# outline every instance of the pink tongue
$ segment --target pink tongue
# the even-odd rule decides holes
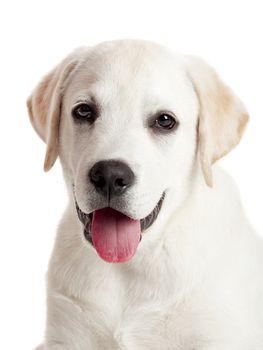
[[[110,208],[103,208],[105,209],[96,210],[93,215],[91,226],[92,241],[99,256],[107,262],[124,262],[130,260],[135,253],[140,240],[141,229],[140,228],[140,220],[134,220]]]

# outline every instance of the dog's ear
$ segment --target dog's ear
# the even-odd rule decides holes
[[[208,186],[212,187],[213,183],[212,168],[212,164],[232,150],[239,142],[241,138],[248,120],[248,114],[243,104],[221,80],[213,69],[206,63],[198,57],[185,57],[185,60],[189,76],[192,81],[198,97],[200,105],[198,128],[198,140],[199,154],[201,165],[205,180]]]
[[[44,165],[44,170],[47,171],[52,167],[55,162],[58,155],[58,136],[60,116],[61,104],[64,89],[69,77],[76,67],[80,59],[80,54],[79,50],[77,50],[67,57],[56,67],[52,71],[46,75],[33,91],[27,102],[28,111],[31,122],[34,128],[43,141],[46,143],[46,153]]]

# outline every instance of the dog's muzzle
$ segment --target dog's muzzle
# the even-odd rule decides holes
[[[82,222],[84,230],[84,235],[87,241],[91,243],[96,249],[100,257],[108,262],[124,262],[130,260],[134,254],[141,239],[141,233],[149,228],[156,220],[160,211],[165,197],[165,192],[163,194],[152,212],[144,218],[139,220],[135,220],[114,209],[109,207],[98,209],[90,213],[86,213],[81,210],[76,200],[75,201],[76,208],[79,220]]]

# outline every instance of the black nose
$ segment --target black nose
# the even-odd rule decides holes
[[[108,160],[106,161],[100,161],[94,164],[94,166],[90,169],[89,176],[91,182],[95,187],[98,192],[109,199],[122,194],[134,183],[135,177],[133,171],[124,163],[120,161],[114,160]]]

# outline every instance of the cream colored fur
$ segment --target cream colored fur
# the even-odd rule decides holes
[[[238,192],[231,177],[213,163],[226,154],[239,142],[248,118],[244,106],[208,65],[199,58],[177,55],[156,44],[140,41],[125,40],[104,43],[92,48],[82,48],[74,52],[43,79],[28,100],[29,112],[33,126],[47,145],[45,169],[50,169],[59,155],[69,195],[69,202],[58,229],[56,242],[49,266],[47,282],[47,322],[44,343],[37,349],[46,350],[258,350],[263,350],[263,242],[253,231],[243,211]],[[135,255],[129,263],[110,264],[100,259],[95,250],[83,237],[83,228],[76,214],[72,185],[74,184],[76,200],[84,212],[91,212],[97,199],[91,184],[87,181],[87,172],[96,161],[115,158],[123,160],[134,170],[138,180],[123,199],[125,204],[121,209],[127,215],[138,220],[151,213],[164,190],[166,194],[162,209],[153,225],[145,233]],[[100,106],[100,116],[92,128],[76,125],[71,115],[72,107],[77,100],[93,98]],[[180,123],[178,130],[168,135],[155,134],[147,126],[147,118],[162,109],[175,113]]]

